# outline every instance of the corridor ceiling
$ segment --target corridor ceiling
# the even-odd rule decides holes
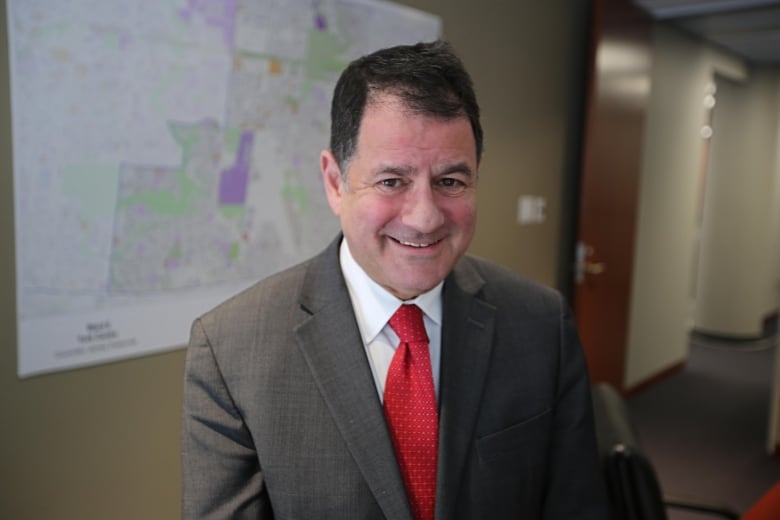
[[[755,64],[780,66],[780,0],[632,0],[635,4],[647,11],[655,19],[669,22],[689,33],[700,37],[716,46],[732,52]]]

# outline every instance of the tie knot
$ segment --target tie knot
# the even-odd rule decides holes
[[[427,334],[424,326],[422,312],[418,306],[414,305],[401,305],[389,320],[389,324],[398,336],[401,342],[409,343],[420,342],[428,342]]]

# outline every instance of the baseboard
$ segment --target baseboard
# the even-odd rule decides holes
[[[628,398],[632,397],[682,371],[683,371],[686,365],[686,360],[683,360],[675,364],[650,377],[643,380],[638,383],[624,389],[623,395]]]
[[[775,336],[778,332],[780,321],[780,316],[776,310],[773,310],[764,315],[761,321],[761,329],[752,334],[732,334],[716,331],[698,328],[692,328],[690,335],[694,340],[698,337],[710,340],[726,343],[742,343],[754,341],[758,341]]]

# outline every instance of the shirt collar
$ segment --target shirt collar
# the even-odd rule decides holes
[[[355,260],[350,251],[345,237],[340,244],[340,264],[352,302],[359,328],[364,342],[369,344],[380,333],[398,307],[403,304],[415,304],[420,307],[424,314],[438,326],[441,326],[442,316],[442,301],[441,297],[443,281],[427,292],[421,294],[412,300],[402,301],[371,279]]]

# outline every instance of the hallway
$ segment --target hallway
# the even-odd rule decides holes
[[[766,451],[772,368],[777,337],[751,342],[725,342],[695,335],[691,341],[690,356],[686,368],[681,372],[631,398],[628,405],[644,448],[656,467],[665,494],[693,497],[724,504],[743,512],[780,478],[780,459],[769,456]],[[702,515],[670,510],[670,520],[702,519]]]

